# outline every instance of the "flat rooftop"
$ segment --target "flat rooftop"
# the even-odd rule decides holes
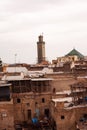
[[[59,102],[72,102],[72,97],[66,97],[62,98],[52,99],[52,101],[56,103]]]

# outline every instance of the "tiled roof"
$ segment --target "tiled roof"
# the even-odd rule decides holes
[[[83,55],[75,49],[74,49],[71,51],[66,55],[64,56],[71,56],[76,55],[80,58],[82,58],[80,59],[84,58],[84,55]]]

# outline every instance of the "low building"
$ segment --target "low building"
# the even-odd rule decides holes
[[[85,125],[86,125],[87,119],[86,112],[87,114],[87,81],[81,81],[80,79],[80,81],[71,85],[70,86],[71,90],[70,91],[57,93],[58,94],[59,94],[59,97],[54,98],[54,96],[51,102],[51,115],[56,125],[55,125],[57,130],[59,129],[64,130],[75,130],[77,129],[77,125],[78,123],[78,127],[81,128],[83,127],[83,125],[80,124],[83,123],[84,125],[84,128],[87,128]],[[61,95],[63,96],[60,97],[60,95]],[[67,94],[67,96],[64,95]]]
[[[4,130],[5,129],[10,130],[14,130],[14,113],[13,115],[14,112],[13,99],[12,99],[11,86],[12,88],[11,84],[4,83],[0,82],[0,130]]]
[[[38,119],[43,115],[49,117],[50,115],[50,108],[51,92],[51,85],[52,79],[50,78],[34,78],[32,79],[13,80],[9,80],[8,82],[12,84],[13,85],[12,89],[13,95],[14,111],[15,111],[14,116],[15,125],[18,124],[23,124],[21,123],[25,122],[29,123],[34,116],[36,113],[36,115]]]

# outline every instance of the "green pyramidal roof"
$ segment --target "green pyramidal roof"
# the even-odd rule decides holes
[[[75,55],[79,57],[81,59],[85,58],[84,57],[84,55],[83,55],[75,49],[74,49],[71,51],[66,55],[64,56],[71,56]]]

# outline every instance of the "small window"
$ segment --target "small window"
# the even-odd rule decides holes
[[[62,120],[65,118],[63,114],[61,117]]]
[[[45,101],[44,97],[43,99],[42,97],[42,103],[46,102]]]
[[[35,102],[35,106],[38,106],[38,104],[39,103]]]
[[[28,119],[31,119],[31,110],[29,110],[31,109],[27,110]]]
[[[36,105],[39,103],[35,102],[35,106]]]
[[[17,99],[17,103],[20,103],[21,101],[18,97]]]
[[[56,91],[55,87],[54,89],[53,87],[53,93],[57,92]]]
[[[29,107],[30,105],[30,103],[25,104]]]

